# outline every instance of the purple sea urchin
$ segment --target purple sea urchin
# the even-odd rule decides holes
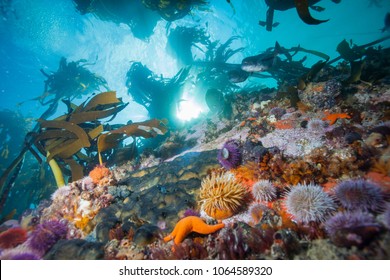
[[[240,165],[241,161],[241,153],[239,148],[239,144],[234,140],[233,141],[232,139],[225,142],[222,148],[219,152],[217,157],[222,166],[228,170],[232,168],[234,168]]]
[[[299,184],[293,187],[292,187],[291,191],[287,193],[286,198],[285,205],[289,214],[293,216],[293,218],[299,222],[307,223],[313,221],[324,221],[327,215],[333,211],[334,211],[336,207],[334,202],[330,196],[323,191],[322,187],[314,184]]]
[[[28,239],[27,242],[30,248],[43,255],[54,245],[57,241],[66,237],[67,229],[67,225],[61,221],[53,220],[48,220],[50,221],[45,221],[37,226]]]
[[[274,185],[268,180],[260,180],[253,185],[252,190],[252,194],[255,200],[259,201],[263,201],[266,202],[271,201],[276,198],[276,189]]]
[[[283,108],[278,107],[274,107],[269,111],[269,115],[273,115],[277,118],[275,119],[281,119],[281,118],[285,113],[286,115],[286,110]]]
[[[358,211],[359,212],[340,212],[336,214],[327,220],[325,224],[325,229],[329,236],[332,242],[338,246],[344,246],[348,247],[355,246],[360,246],[364,244],[373,238],[376,234],[380,232],[381,227],[375,220],[373,216],[367,213]]]
[[[374,183],[365,180],[359,179],[351,180],[344,181],[340,183],[336,186],[334,191],[337,198],[343,207],[347,209],[352,211],[359,210],[365,211],[370,210],[375,212],[383,209],[384,205],[384,198],[381,190],[379,186]]]

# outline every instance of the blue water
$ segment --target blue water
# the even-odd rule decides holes
[[[157,24],[152,35],[145,41],[133,36],[129,26],[108,21],[103,21],[91,14],[81,15],[71,0],[0,0],[1,5],[6,5],[7,11],[0,20],[0,110],[7,109],[18,112],[21,116],[34,122],[48,108],[35,101],[28,102],[18,106],[19,103],[43,94],[45,77],[39,70],[43,69],[47,73],[56,72],[61,57],[66,57],[68,61],[86,60],[92,63],[87,69],[107,80],[109,89],[117,91],[119,97],[130,104],[115,118],[115,123],[125,123],[131,120],[135,122],[148,119],[148,112],[141,106],[133,101],[127,93],[126,76],[132,61],[140,61],[156,74],[172,78],[180,69],[175,57],[170,56],[166,50],[167,38],[167,22],[161,19]],[[344,38],[359,45],[371,42],[389,34],[379,31],[383,28],[385,14],[390,11],[390,0],[343,0],[338,5],[330,0],[320,1],[319,5],[326,9],[322,12],[311,11],[314,18],[330,20],[319,25],[308,25],[302,22],[294,9],[282,12],[275,11],[274,21],[281,23],[270,32],[258,24],[259,20],[265,20],[267,6],[264,0],[231,0],[233,7],[224,0],[213,0],[209,5],[199,10],[195,9],[187,16],[171,23],[170,28],[178,26],[198,27],[205,28],[212,41],[224,42],[234,35],[240,37],[232,43],[232,48],[244,47],[243,51],[233,56],[228,62],[233,63],[240,63],[244,57],[255,55],[275,45],[275,41],[286,48],[299,46],[328,54],[332,58],[337,57],[336,47]],[[274,80],[250,78],[250,83],[268,86],[275,86]],[[183,92],[183,97],[187,100],[197,99],[193,95],[198,95],[194,86],[191,93]],[[202,100],[193,100],[204,114],[209,110]],[[309,55],[304,66],[309,67],[320,59]],[[60,106],[55,115],[60,115],[66,112],[64,106]],[[390,41],[381,44],[386,47],[390,47]],[[85,96],[73,103],[80,104]]]
[[[108,82],[110,88],[117,91],[119,96],[130,100],[126,93],[125,76],[131,61],[140,61],[154,72],[168,77],[172,76],[179,70],[174,58],[166,54],[166,21],[160,20],[148,42],[135,38],[128,26],[100,20],[91,14],[80,15],[71,0],[15,0],[10,3],[15,12],[0,20],[0,87],[1,101],[0,108],[19,110],[25,117],[39,117],[44,108],[37,102],[27,103],[21,107],[15,107],[18,102],[40,95],[43,91],[44,76],[38,70],[42,68],[48,72],[57,70],[59,60],[63,55],[69,61],[83,59],[93,62],[97,59],[96,64],[88,68],[93,72],[103,76]],[[229,62],[240,63],[243,57],[256,54],[274,45],[276,40],[286,48],[300,45],[305,48],[323,52],[333,57],[337,57],[336,46],[343,39],[352,40],[357,44],[364,44],[384,36],[379,29],[383,27],[385,14],[390,10],[390,1],[344,0],[338,5],[329,0],[323,0],[318,4],[326,9],[322,12],[311,11],[314,18],[331,20],[319,25],[310,26],[302,22],[293,9],[284,12],[276,11],[274,20],[281,24],[269,32],[258,24],[258,20],[265,20],[266,6],[264,0],[231,1],[235,10],[224,0],[213,1],[206,11],[193,10],[192,14],[172,23],[172,27],[179,25],[207,27],[212,40],[219,40],[223,42],[233,35],[241,36],[232,46],[245,48],[243,52],[232,57]],[[132,102],[122,113],[122,118],[137,121],[147,118],[147,112],[140,106]],[[317,58],[309,57],[305,66],[310,66]],[[255,79],[255,83],[268,83],[273,82]],[[379,3],[380,7],[376,6],[375,2]]]

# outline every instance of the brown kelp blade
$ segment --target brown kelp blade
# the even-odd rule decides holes
[[[344,39],[344,40],[339,43],[336,49],[337,51],[344,60],[350,61],[354,61],[358,59],[361,59],[364,54],[365,50],[366,49],[356,46],[355,46],[351,48],[349,43]]]
[[[94,121],[98,119],[101,119],[109,117],[116,114],[126,107],[127,103],[126,104],[122,104],[115,107],[111,109],[105,110],[99,111],[101,110],[93,111],[85,111],[78,113],[72,114],[69,119],[69,121],[74,123],[77,124]]]
[[[67,130],[45,130],[47,131],[43,131],[36,137],[35,141],[41,141],[45,140],[58,138],[65,139],[73,139],[77,138],[77,135]]]
[[[320,57],[325,60],[327,61],[331,58],[328,55],[318,51],[313,50],[309,50],[299,46],[297,47],[293,47],[288,51],[302,52],[314,55]]]
[[[71,159],[66,159],[64,160],[66,164],[70,167],[71,171],[71,181],[75,181],[80,179],[83,178],[84,174],[83,171],[83,167],[79,164],[73,159],[69,158]]]
[[[41,120],[37,120],[40,122],[41,128],[46,128],[63,129],[69,131],[73,133],[77,136],[77,139],[80,139],[84,147],[89,147],[90,145],[89,139],[87,133],[79,126],[73,123],[64,121],[57,121],[55,120],[51,121]]]
[[[298,89],[300,90],[304,90],[306,87],[307,83],[312,81],[315,77],[327,63],[327,61],[318,61],[318,62],[314,64],[308,72],[299,79],[298,84]]]
[[[124,134],[118,133],[107,133],[99,136],[97,143],[98,147],[98,152],[100,153],[105,151],[109,149],[115,148],[126,136]]]
[[[317,25],[329,21],[327,20],[319,20],[312,17],[309,11],[309,7],[308,0],[294,0],[295,5],[299,16],[306,24],[313,25]]]
[[[168,131],[167,124],[167,120],[165,119],[161,120],[157,119],[153,119],[142,122],[135,123],[127,125],[126,125],[118,129],[109,132],[112,133],[116,133],[125,134],[128,136],[142,137],[146,138],[150,138],[154,137],[158,135],[163,135]]]
[[[22,167],[26,152],[30,149],[29,148],[26,144],[18,156],[4,172],[0,178],[0,213],[1,213],[10,190],[12,187]],[[8,179],[10,175],[12,175],[10,179],[8,181]]]
[[[94,96],[88,103],[84,106],[83,111],[89,111],[94,109],[100,105],[113,104],[119,104],[122,102],[116,96],[116,92],[114,91],[107,91],[109,92],[104,92]]]
[[[98,150],[99,154],[104,151],[115,147],[125,138],[130,136],[135,137],[139,137],[150,138],[154,137],[158,135],[164,135],[168,131],[167,124],[167,120],[152,119],[143,122],[133,123],[111,131],[106,134],[100,135],[98,139]]]
[[[364,61],[351,61],[350,63],[351,67],[351,71],[350,75],[347,80],[346,80],[343,82],[347,84],[352,83],[360,81],[361,76],[364,65]]]

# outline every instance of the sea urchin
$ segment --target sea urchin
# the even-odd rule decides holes
[[[67,226],[64,222],[55,220],[48,220],[38,225],[28,238],[27,242],[30,248],[43,255],[59,240],[65,238],[67,233]]]
[[[238,182],[231,173],[226,172],[226,173],[217,174],[213,173],[204,179],[201,184],[200,195],[203,210],[205,211],[207,215],[216,219],[224,219],[236,214],[243,204],[247,194],[247,189]]]
[[[217,157],[222,166],[228,170],[232,168],[234,168],[240,165],[241,161],[241,153],[239,148],[239,144],[234,140],[232,139],[225,142],[222,148],[219,152]]]
[[[375,212],[384,209],[384,198],[381,190],[379,186],[374,183],[361,179],[356,179],[354,180],[350,180],[344,181],[337,185],[334,191],[337,198],[343,207],[349,210],[353,211],[357,210],[366,211],[370,210]]]
[[[269,202],[267,201],[272,201],[276,196],[276,189],[274,185],[268,180],[260,180],[253,185],[252,190],[252,194],[255,200],[260,201]]]
[[[289,214],[291,214],[296,221],[306,223],[313,221],[324,221],[327,215],[333,211],[334,211],[336,207],[334,202],[330,196],[323,191],[322,187],[314,184],[300,184],[293,186],[291,191],[287,193],[286,198],[285,205]]]
[[[329,236],[332,242],[338,246],[343,246],[348,247],[355,246],[359,246],[363,245],[372,239],[376,235],[380,232],[381,226],[376,222],[374,217],[368,213],[357,211],[359,212],[339,212],[327,220],[325,224],[325,229]]]

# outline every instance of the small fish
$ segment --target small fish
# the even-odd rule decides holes
[[[385,17],[384,23],[384,27],[380,30],[383,32],[388,31],[390,31],[390,13],[388,12]]]
[[[242,70],[240,69],[236,69],[238,70],[232,70],[227,73],[228,74],[228,78],[230,82],[235,83],[240,83],[246,81],[247,79],[250,75],[250,73]]]
[[[262,72],[266,71],[270,69],[274,66],[277,56],[280,51],[280,45],[276,41],[274,51],[271,53],[265,53],[250,57],[244,58],[241,64],[241,68],[243,71],[250,72]]]
[[[219,113],[223,111],[225,106],[225,101],[223,93],[219,90],[214,88],[209,88],[211,89],[208,89],[205,95],[205,99],[206,103],[209,108],[211,112],[215,113]]]

